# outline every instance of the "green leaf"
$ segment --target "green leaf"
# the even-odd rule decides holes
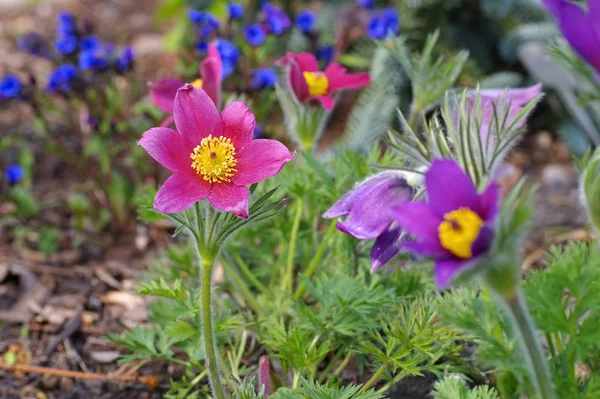
[[[184,321],[177,321],[168,325],[165,332],[175,343],[183,341],[188,339],[194,336],[199,334],[196,328]]]

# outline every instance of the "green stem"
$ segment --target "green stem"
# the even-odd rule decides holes
[[[365,392],[369,389],[376,383],[387,368],[387,362],[384,362],[371,378],[365,383],[361,389],[361,392]]]
[[[554,399],[556,398],[548,365],[547,360],[540,343],[534,326],[521,293],[519,289],[514,296],[510,298],[500,297],[512,319],[514,327],[515,333],[520,343],[522,352],[529,367],[531,381],[535,388],[539,399]]]
[[[244,281],[227,261],[221,257],[221,263],[223,267],[227,273],[228,277],[231,278],[241,292],[249,306],[254,310],[256,314],[260,314],[260,308],[254,297],[250,291],[248,287]]]
[[[214,257],[202,256],[201,261],[201,307],[203,334],[205,350],[209,373],[209,377],[213,393],[216,399],[226,399],[220,377],[219,365],[216,354],[213,325],[212,320],[211,289],[212,271],[214,263]]]
[[[336,378],[345,368],[348,364],[354,354],[351,352],[352,353],[348,353],[348,354],[336,369],[333,374],[332,373],[331,379]]]
[[[327,377],[327,376],[331,370],[335,365],[336,362],[340,359],[343,354],[345,347],[341,347],[337,352],[331,360],[328,365],[322,373],[318,380],[319,383],[323,383],[323,382]]]
[[[332,220],[324,237],[318,249],[304,274],[305,278],[309,279],[315,271],[318,266],[327,247],[328,241],[335,231],[337,219]],[[304,293],[305,289],[305,286],[303,282],[301,282],[294,295],[295,299],[300,299]]]
[[[242,274],[258,289],[263,293],[267,293],[268,291],[266,287],[262,284],[250,270],[247,265],[239,255],[235,253],[234,258]]]
[[[294,219],[290,238],[287,261],[286,274],[282,282],[281,288],[285,291],[286,289],[291,292],[293,288],[293,263],[296,247],[297,236],[303,209],[303,203],[302,199],[299,199],[296,209],[296,213]]]
[[[407,122],[410,128],[416,133],[418,118],[420,114],[420,110],[416,107],[414,103],[413,103],[410,108],[409,115]]]

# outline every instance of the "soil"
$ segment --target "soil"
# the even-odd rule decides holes
[[[66,210],[61,213],[52,208],[52,212],[44,212],[27,227],[35,229],[46,224],[58,226],[61,238],[59,250],[49,258],[29,245],[39,239],[33,234],[20,241],[11,239],[10,231],[0,232],[0,354],[12,353],[22,363],[59,369],[96,373],[116,377],[155,376],[160,380],[157,388],[151,388],[142,384],[75,379],[58,376],[0,370],[0,398],[160,398],[168,387],[170,378],[181,376],[182,369],[160,362],[134,362],[119,367],[114,360],[124,350],[104,339],[107,334],[147,323],[147,299],[132,293],[133,284],[149,261],[171,242],[171,226],[160,223],[148,226],[133,221],[116,236],[112,231],[97,235],[82,246],[76,247],[77,234],[70,225],[70,215]],[[538,131],[527,135],[526,139],[510,156],[511,170],[502,179],[507,188],[525,174],[541,186],[536,194],[535,230],[524,245],[526,256],[523,268],[543,267],[546,247],[572,239],[589,239],[584,212],[578,201],[578,176],[571,164],[571,154],[550,132]],[[51,0],[32,8],[17,0],[0,0],[0,74],[26,69],[43,75],[47,68],[42,61],[39,65],[15,51],[13,38],[33,28],[51,29],[57,11],[66,9],[93,19],[106,39],[122,43],[133,42],[137,55],[152,62],[139,61],[138,65],[168,65],[160,49],[159,31],[153,24],[153,0],[142,7],[134,0],[95,1]],[[63,201],[70,186],[78,183],[78,178],[49,160],[37,157],[34,195],[42,202]],[[427,398],[435,378],[431,376],[406,378],[391,391],[390,398]],[[7,127],[26,126],[28,113],[24,110],[5,112],[0,111],[0,131]],[[10,203],[0,203],[0,219],[12,212]],[[140,70],[141,75],[156,78],[156,72]],[[8,224],[9,230],[20,226]],[[114,21],[117,17],[121,22],[115,26]]]

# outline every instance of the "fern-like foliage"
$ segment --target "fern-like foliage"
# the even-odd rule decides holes
[[[265,399],[264,389],[262,388],[257,392],[255,388],[255,382],[254,378],[246,378],[241,382],[232,396],[232,399]]]
[[[451,374],[453,375],[448,375],[435,383],[432,395],[434,399],[501,399],[498,393],[495,389],[488,386],[478,386],[472,389],[468,388],[462,376],[457,374]]]
[[[343,387],[325,386],[313,381],[302,379],[301,382],[301,389],[296,390],[288,389],[281,389],[268,398],[273,399],[383,399],[382,395],[377,393],[373,390],[362,391],[361,386],[347,385]]]

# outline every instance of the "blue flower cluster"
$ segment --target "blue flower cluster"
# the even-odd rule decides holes
[[[231,19],[242,19],[244,15],[244,9],[243,5],[236,3],[229,3],[228,6],[228,12]]]
[[[259,24],[252,24],[244,28],[244,35],[246,40],[250,45],[255,46],[259,46],[263,44],[266,39],[267,35],[265,29]]]
[[[66,92],[70,91],[72,88],[72,83],[76,78],[78,74],[77,68],[72,64],[66,64],[60,66],[56,68],[50,76],[46,89],[49,92],[55,92],[59,91]]]
[[[21,165],[15,164],[9,167],[8,167],[5,173],[6,179],[7,180],[9,184],[15,184],[22,180],[24,177],[24,171]]]
[[[67,12],[61,12],[58,16],[57,37],[54,43],[55,50],[60,54],[65,55],[69,55],[75,53],[78,48],[78,39],[76,22],[73,16]]]
[[[260,90],[267,87],[273,87],[277,81],[277,75],[274,69],[268,68],[259,68],[254,71],[251,85],[253,89]]]
[[[208,42],[212,35],[216,33],[220,26],[219,20],[213,15],[207,12],[190,9],[188,12],[188,17],[195,26],[200,37],[200,41],[196,47],[197,52],[206,52],[208,47]]]
[[[22,84],[18,77],[9,74],[4,76],[0,82],[0,101],[7,99],[17,98],[21,95]]]
[[[278,36],[286,32],[291,26],[291,21],[288,15],[282,10],[278,7],[271,4],[267,2],[263,2],[262,7],[261,7],[264,15],[264,19],[268,28],[269,32],[274,34]]]
[[[231,42],[227,40],[223,39],[218,39],[216,45],[218,51],[221,57],[223,66],[222,78],[224,79],[232,74],[239,59],[240,55],[239,49]]]
[[[303,10],[297,15],[296,20],[296,25],[301,32],[306,33],[310,33],[314,28],[316,24],[317,19],[316,15],[312,12],[308,10]]]
[[[400,18],[395,8],[389,7],[379,12],[375,12],[369,21],[367,27],[367,33],[368,37],[375,40],[378,39],[384,39],[390,35],[398,35],[400,24]]]

